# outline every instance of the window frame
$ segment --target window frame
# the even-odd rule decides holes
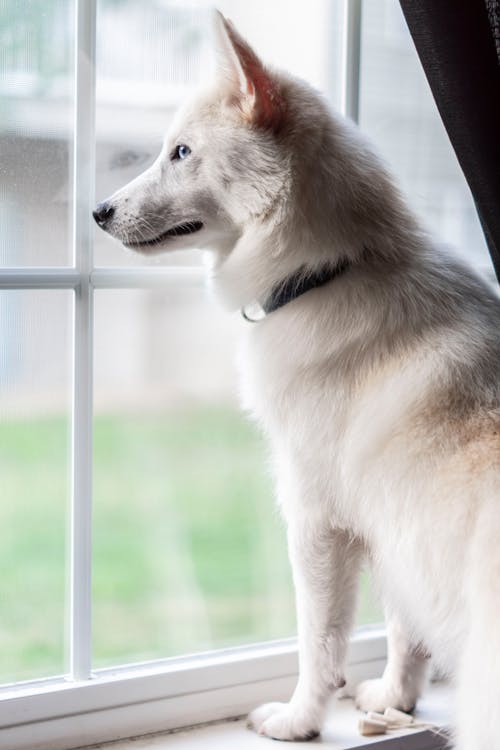
[[[55,678],[6,687],[0,700],[0,739],[9,750],[64,750],[90,744],[180,728],[243,715],[261,702],[289,699],[298,677],[298,659],[296,638],[181,657],[98,670],[85,680]],[[385,631],[381,626],[368,626],[359,630],[351,639],[346,676],[348,685],[381,675],[387,657],[387,645]]]
[[[94,292],[99,289],[166,288],[171,284],[203,286],[203,270],[190,268],[95,268],[93,262],[93,221],[95,166],[95,55],[97,0],[75,0],[75,82],[73,179],[73,265],[68,267],[0,268],[0,289],[73,290],[73,354],[71,474],[69,623],[69,675],[0,686],[0,736],[5,746],[15,750],[32,748],[56,750],[179,727],[240,715],[262,700],[288,699],[298,674],[297,642],[290,639],[93,671],[91,647],[92,485],[93,356]],[[343,0],[343,34],[342,107],[344,114],[358,120],[362,0]],[[348,679],[357,680],[379,675],[386,660],[387,644],[382,626],[361,628],[352,638],[348,663]]]

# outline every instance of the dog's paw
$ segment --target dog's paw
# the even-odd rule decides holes
[[[356,691],[355,698],[356,707],[366,712],[371,711],[383,713],[386,708],[390,707],[398,709],[407,713],[413,710],[418,696],[409,693],[407,694],[390,686],[382,679],[373,679],[362,682],[358,687]]]
[[[268,703],[260,706],[249,714],[247,722],[247,726],[261,735],[277,740],[295,741],[312,739],[319,734],[319,728],[310,720],[286,703]]]

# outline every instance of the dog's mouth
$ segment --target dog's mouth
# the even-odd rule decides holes
[[[173,227],[159,235],[151,239],[131,242],[131,241],[126,243],[128,246],[133,248],[142,247],[155,246],[170,237],[176,237],[188,235],[198,232],[203,228],[203,222],[199,221],[193,221],[180,224]]]

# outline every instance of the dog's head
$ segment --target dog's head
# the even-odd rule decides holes
[[[225,18],[217,12],[215,21],[218,44],[218,72],[215,86],[186,105],[175,117],[158,158],[150,168],[96,207],[94,217],[98,225],[129,247],[147,254],[181,248],[216,248],[220,253],[229,252],[241,234],[243,225],[253,217],[261,216],[270,210],[286,184],[287,160],[276,146],[285,113],[285,104],[278,79],[267,70],[254,52]]]

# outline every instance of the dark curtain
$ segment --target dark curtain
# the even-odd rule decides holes
[[[500,0],[400,0],[403,12],[446,130],[473,195],[497,276],[500,280]]]

